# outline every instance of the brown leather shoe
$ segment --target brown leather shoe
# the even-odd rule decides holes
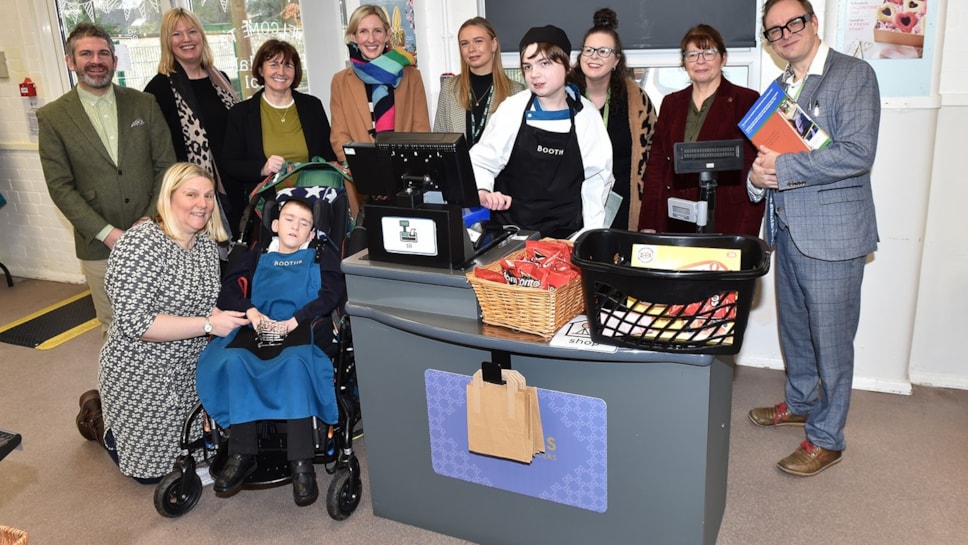
[[[99,392],[96,390],[89,390],[81,395],[79,401],[80,410],[76,418],[76,424],[80,433],[84,438],[101,443],[103,442],[104,427]]]
[[[791,454],[778,462],[777,467],[782,471],[789,474],[799,476],[813,476],[842,460],[842,451],[829,450],[812,444],[808,439],[801,443],[800,447]]]
[[[763,407],[751,409],[748,414],[749,421],[755,425],[764,427],[777,426],[798,426],[803,427],[807,420],[807,415],[797,415],[792,413],[784,401],[772,407]]]

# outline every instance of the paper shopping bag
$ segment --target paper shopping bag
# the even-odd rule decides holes
[[[540,415],[537,405],[537,393],[535,389],[526,387],[523,376],[514,371],[502,370],[503,385],[490,383],[483,380],[481,371],[476,372],[467,386],[467,418],[469,450],[476,453],[530,463],[536,452],[543,452],[544,441],[541,434]],[[536,446],[540,443],[540,451]]]
[[[502,370],[502,377],[509,382],[514,381],[518,386],[518,388],[524,390],[528,397],[527,404],[530,408],[530,433],[535,454],[545,452],[545,446],[539,406],[537,389],[533,387],[527,387],[525,379],[517,370]]]

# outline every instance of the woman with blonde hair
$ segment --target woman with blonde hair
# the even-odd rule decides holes
[[[364,4],[352,12],[345,34],[351,66],[335,74],[331,83],[332,147],[339,160],[345,162],[343,145],[350,142],[374,142],[377,133],[386,131],[405,132],[430,132],[429,114],[424,86],[413,55],[404,49],[390,46],[390,24],[386,12],[379,6]],[[352,183],[346,184],[353,216],[357,216],[362,200]]]
[[[183,8],[173,8],[163,15],[159,31],[161,54],[157,75],[145,86],[145,92],[154,95],[168,124],[177,160],[194,163],[204,168],[215,178],[219,195],[227,194],[221,179],[222,144],[225,139],[227,112],[240,99],[226,75],[214,66],[214,57],[201,23],[195,14]]]
[[[180,451],[180,435],[183,424],[198,400],[195,384],[196,363],[209,335],[225,336],[248,321],[243,312],[221,311],[215,307],[220,287],[217,242],[228,240],[215,201],[215,183],[211,174],[200,166],[185,162],[175,164],[165,173],[157,205],[158,215],[127,230],[109,257],[105,283],[115,316],[100,354],[99,383],[103,422],[98,428],[99,437],[124,474],[146,484],[156,482],[170,471]]]
[[[508,78],[504,72],[500,52],[500,44],[495,30],[490,22],[482,17],[474,17],[464,22],[459,29],[458,40],[461,57],[461,70],[459,75],[444,80],[441,87],[434,124],[434,132],[463,133],[469,144],[473,145],[478,141],[489,117],[508,96],[523,90],[523,85]]]

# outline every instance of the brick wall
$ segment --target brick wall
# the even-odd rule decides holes
[[[4,16],[0,18],[0,49],[6,56],[9,78],[0,78],[0,189],[8,203],[0,212],[0,259],[15,276],[81,283],[83,279],[75,254],[71,226],[49,199],[35,143],[31,140],[18,83],[29,77],[36,82],[41,100],[49,101],[61,94],[60,82],[48,86],[50,74],[64,66],[51,66],[49,59],[46,65],[41,52],[45,44],[41,42],[42,25],[38,24],[37,11],[44,9],[43,2],[10,2],[5,5]]]

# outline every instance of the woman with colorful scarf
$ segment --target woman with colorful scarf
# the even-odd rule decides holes
[[[381,7],[363,4],[353,12],[349,20],[345,36],[349,50],[351,66],[335,74],[331,82],[332,146],[339,160],[346,162],[342,146],[349,142],[374,142],[376,133],[389,131],[404,132],[430,132],[431,128],[424,85],[416,68],[414,56],[402,48],[390,48],[390,24],[386,13]],[[352,183],[347,183],[347,189],[353,216],[357,216],[362,200]]]
[[[240,100],[224,73],[215,68],[213,55],[200,21],[192,12],[182,8],[174,8],[164,13],[160,26],[161,56],[157,75],[145,86],[145,92],[154,95],[168,124],[177,161],[190,162],[203,168],[213,176],[223,203],[226,191],[221,172],[222,143],[225,139],[227,111]]]

